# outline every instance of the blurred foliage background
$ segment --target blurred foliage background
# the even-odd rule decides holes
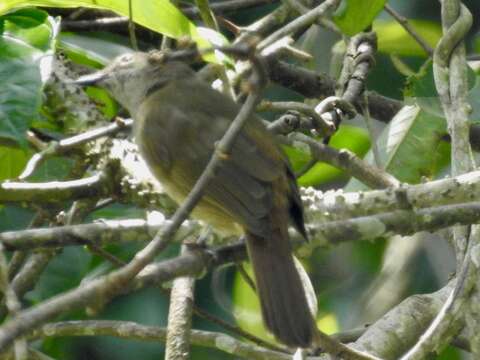
[[[74,63],[99,68],[120,53],[131,51],[127,28],[113,31],[62,31],[60,21],[89,15],[74,9],[61,9],[62,1],[3,1],[0,6],[0,82],[4,84],[0,90],[0,180],[11,179],[19,175],[33,152],[26,144],[24,134],[29,127],[36,127],[54,136],[64,136],[75,131],[74,118],[71,125],[58,125],[48,107],[42,104],[42,73],[38,71],[38,59],[47,54],[61,51]],[[408,242],[395,239],[373,242],[347,243],[331,248],[317,249],[302,260],[311,277],[319,299],[318,325],[329,334],[369,324],[410,294],[431,292],[446,282],[455,265],[450,247],[445,243],[428,235],[420,235]],[[374,132],[379,136],[377,142],[385,168],[404,182],[414,183],[443,176],[449,170],[449,145],[437,137],[432,139],[430,126],[436,126],[441,133],[446,125],[432,112],[422,109],[421,114],[405,115],[389,125],[375,122]],[[379,12],[372,26],[378,34],[379,50],[375,66],[368,79],[368,88],[387,96],[401,100],[417,97],[428,99],[434,97],[427,55],[386,12]],[[272,340],[262,327],[256,297],[233,267],[218,270],[199,279],[196,291],[196,303],[201,308],[258,335]],[[55,359],[79,360],[132,359],[159,359],[163,350],[162,344],[96,337],[92,338],[50,338],[36,345]],[[33,304],[78,285],[84,278],[93,276],[107,265],[83,247],[66,247],[50,262],[35,288],[27,294],[26,301]],[[157,289],[148,289],[126,296],[117,298],[95,316],[105,319],[130,320],[149,325],[165,326],[169,299]],[[295,46],[312,54],[314,59],[303,65],[315,70],[335,75],[339,72],[332,62],[339,37],[320,27],[314,25],[297,40]],[[439,1],[393,0],[388,4],[410,20],[417,30],[432,46],[441,35]],[[370,147],[372,142],[363,119],[357,118],[342,125],[331,141],[332,146],[353,150],[356,154],[372,159]],[[299,179],[301,186],[313,186],[325,190],[345,187],[348,191],[362,189],[362,184],[351,180],[341,171],[327,164],[319,163]],[[26,229],[34,216],[34,210],[8,204],[0,204],[0,231]],[[168,19],[146,8],[141,22],[145,27],[174,36],[185,20],[173,12]],[[71,159],[59,157],[49,160],[37,171],[33,180],[44,181],[63,179],[72,167]],[[125,205],[113,204],[90,215],[88,221],[145,217],[145,210]],[[277,1],[263,6],[224,14],[226,18],[238,25],[247,25],[279,6]],[[474,15],[475,23],[467,42],[470,53],[480,53],[479,19],[480,7],[478,0],[464,1]],[[102,90],[90,89],[89,96],[105,104],[101,110],[109,117],[113,117],[119,108]],[[110,245],[107,250],[125,260],[131,258],[141,247],[141,243],[120,246]],[[278,100],[301,99],[300,95],[276,86],[270,86],[266,93],[266,98]],[[209,349],[193,347],[192,359],[229,359],[234,357]],[[308,153],[288,147],[287,152],[296,170],[301,169],[310,159]],[[193,328],[224,331],[220,326],[195,317]],[[438,358],[452,360],[466,358],[460,351],[449,348]],[[337,21],[347,33],[355,20],[339,13]],[[152,41],[138,43],[141,49],[151,49],[160,38],[152,35]],[[472,86],[474,109],[478,111],[479,88]],[[401,129],[393,148],[386,145],[397,129]],[[161,257],[176,255],[179,249],[172,245]],[[126,15],[126,1],[119,2],[117,12]],[[69,315],[68,319],[85,319],[84,311]],[[16,7],[16,5],[52,5],[48,8]],[[199,38],[197,30],[193,27],[188,31],[193,38]],[[87,5],[88,1],[69,1],[70,5]],[[137,32],[144,32],[146,28],[138,27]],[[271,119],[275,116],[268,113],[264,117]],[[146,7],[155,6],[146,1]]]

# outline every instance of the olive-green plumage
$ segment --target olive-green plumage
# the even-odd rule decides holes
[[[294,264],[288,234],[288,225],[290,221],[305,236],[302,206],[295,181],[286,158],[259,118],[252,116],[235,140],[231,154],[222,161],[213,178],[207,186],[203,197],[194,210],[192,215],[209,223],[220,232],[230,235],[246,235],[248,251],[253,267],[265,324],[279,340],[291,346],[308,347],[311,343],[315,327],[313,318],[309,310],[301,281]],[[201,81],[186,64],[175,62],[164,63],[146,53],[137,53],[118,58],[108,67],[102,71],[86,78],[106,87],[130,112],[134,119],[134,134],[141,153],[154,175],[162,183],[167,193],[180,204],[187,196],[204,169],[214,150],[215,143],[222,137],[239,110],[239,105]]]

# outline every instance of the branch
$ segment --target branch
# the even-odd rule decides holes
[[[340,93],[345,101],[352,103],[361,102],[361,96],[364,90],[367,76],[371,68],[374,64],[374,57],[377,46],[377,40],[376,35],[373,31],[368,33],[361,33],[352,38],[348,45],[347,54],[346,54],[341,77],[339,81],[341,86],[343,86]]]
[[[379,188],[398,187],[401,183],[391,175],[381,169],[371,165],[355,155],[355,154],[346,149],[338,150],[321,143],[308,136],[301,133],[292,133],[290,138],[308,144],[312,151],[313,158],[317,161],[324,161],[344,171],[350,175],[355,177],[368,186],[372,188]]]
[[[421,209],[398,210],[366,216],[326,222],[311,222],[308,227],[312,240],[308,245],[313,246],[323,246],[329,244],[336,244],[340,242],[370,240],[394,234],[409,235],[421,231],[434,231],[457,224],[470,224],[480,221],[480,202],[471,202],[451,205],[446,205]],[[59,240],[52,241],[51,234],[60,233],[75,233],[82,229],[90,229],[88,241],[80,241],[80,243],[103,243],[107,240],[116,242],[117,238],[111,235],[126,228],[133,230],[136,225],[131,225],[131,220],[115,222],[114,228],[110,229],[106,223],[100,226],[94,224],[73,226],[64,228],[42,229],[37,237],[36,247],[40,245],[39,239],[45,239],[42,245],[58,246]],[[2,233],[1,242],[13,249],[12,235],[17,243],[29,243],[28,235],[34,233],[36,230],[24,230],[18,238],[13,232]],[[79,237],[66,237],[61,241],[62,245],[79,244]],[[170,229],[172,222],[166,222],[147,230],[152,231],[160,226],[160,231],[164,232]],[[146,230],[140,220],[137,229],[143,232]],[[294,239],[300,239],[298,235],[294,235]],[[182,229],[187,232],[189,227]]]
[[[432,294],[415,295],[405,300],[375,323],[367,328],[355,333],[353,338],[357,339],[354,346],[360,349],[372,351],[378,356],[385,358],[394,358],[400,356],[403,352],[406,344],[415,342],[420,333],[433,318],[454,285],[454,281],[444,288]],[[90,320],[88,321],[70,321],[46,324],[30,333],[29,338],[34,339],[50,337],[81,336],[112,336],[120,338],[144,341],[151,341],[164,342],[166,337],[166,329],[159,327],[143,325],[131,322],[100,320]],[[193,345],[213,348],[249,359],[291,359],[291,355],[281,353],[265,349],[259,346],[247,344],[227,335],[204,331],[192,330],[191,335],[191,341]],[[316,360],[326,360],[328,356],[315,357]]]
[[[17,202],[48,203],[64,201],[75,199],[86,198],[98,196],[103,193],[110,194],[113,192],[108,189],[108,177],[103,173],[86,178],[77,180],[65,181],[54,181],[42,183],[32,183],[5,181],[0,183],[0,203],[9,202]]]
[[[183,277],[178,277],[174,280],[170,296],[170,304],[168,314],[168,321],[166,341],[166,348],[165,359],[170,360],[190,359],[191,332],[194,298],[195,278],[191,276],[185,276]],[[188,252],[187,245],[182,245],[181,250],[181,254]]]
[[[103,294],[105,287],[112,287],[108,282],[108,278],[113,278],[118,271],[106,276],[105,276],[86,284],[80,288],[55,297],[47,302],[22,312],[13,320],[5,324],[0,330],[0,340],[3,341],[7,335],[7,342],[12,335],[8,336],[12,332],[15,334],[22,334],[32,327],[32,323],[36,325],[48,316],[48,318],[92,302],[92,298],[97,299]],[[222,248],[211,255],[201,252],[196,252],[193,254],[187,254],[175,259],[167,260],[158,264],[152,265],[139,274],[133,282],[129,282],[130,289],[142,287],[151,284],[170,280],[175,277],[183,275],[190,275],[204,271],[206,265],[215,266],[229,262],[237,261],[246,257],[245,250],[243,246],[236,245]],[[388,217],[392,220],[399,217],[398,214],[392,214]],[[478,218],[480,206],[478,206],[475,212]],[[452,214],[458,214],[458,208],[451,211]],[[432,215],[427,215],[426,219],[433,219]],[[129,288],[125,287],[117,290],[125,291]]]
[[[347,224],[350,218],[359,217],[398,211],[404,209],[434,208],[449,205],[466,203],[470,201],[474,204],[480,200],[480,171],[476,171],[453,178],[438,180],[422,184],[405,186],[398,189],[377,190],[357,193],[344,193],[340,191],[329,191],[325,193],[310,188],[302,190],[302,199],[305,205],[306,215],[315,228],[319,226],[328,226],[334,221],[344,220]],[[94,244],[100,246],[113,242],[146,241],[153,233],[169,225],[169,221],[162,218],[153,217],[147,221],[139,219],[125,220],[106,220],[94,223],[69,226],[13,231],[0,233],[0,241],[8,250],[58,246]],[[177,239],[182,239],[198,230],[198,224],[192,220],[182,226],[182,231],[177,234]]]
[[[23,180],[32,175],[33,173],[46,158],[63,154],[79,146],[102,137],[113,135],[125,129],[131,128],[132,123],[132,119],[118,119],[115,122],[99,128],[92,129],[80,134],[57,141],[51,142],[45,149],[38,153],[33,155],[31,159],[28,162],[24,170],[18,179]]]
[[[302,199],[306,209],[307,217],[317,222],[337,220],[397,210],[404,208],[423,208],[462,203],[466,203],[470,201],[480,201],[480,170],[450,178],[414,185],[402,185],[400,189],[375,190],[371,191],[346,193],[340,190],[323,192],[310,188],[302,189]]]
[[[353,241],[377,239],[383,237],[388,237],[394,234],[403,235],[411,235],[420,231],[428,231],[432,232],[440,229],[458,224],[466,225],[478,222],[480,219],[480,202],[441,206],[417,210],[398,210],[391,212],[346,220],[340,220],[322,224],[315,224],[308,226],[309,232],[312,239],[309,245],[313,247],[349,241]]]
[[[269,77],[272,81],[297,92],[308,98],[325,97],[330,96],[335,94],[335,80],[325,74],[320,74],[310,70],[281,61],[272,56],[267,57]],[[400,101],[385,97],[374,92],[367,92],[369,112],[375,118],[380,121],[388,123],[401,108],[404,104]],[[355,103],[357,110],[361,111],[361,107],[359,103]]]
[[[474,284],[476,274],[476,270],[470,263],[470,257],[471,253],[468,251],[457,279],[456,285],[450,292],[444,303],[429,326],[422,335],[418,341],[400,360],[421,360],[433,352],[438,352],[455,336],[456,336],[461,328],[459,313],[463,306],[465,306],[468,300],[468,296]]]
[[[415,343],[424,330],[434,318],[452,289],[455,285],[455,281],[453,281],[437,292],[430,294],[414,295],[406,299],[373,324],[366,329],[365,333],[354,343],[361,349],[373,350],[374,355],[387,359],[398,359],[405,351],[405,349]]]
[[[8,266],[7,259],[5,255],[3,246],[0,245],[0,291],[4,297],[7,310],[10,316],[15,316],[21,308],[21,304],[17,295],[11,285],[9,281],[8,270]],[[23,337],[18,339],[14,343],[14,356],[15,360],[28,360],[28,354],[27,343]]]
[[[88,321],[69,321],[47,324],[32,332],[29,338],[34,339],[52,337],[79,336],[111,336],[126,339],[145,341],[165,342],[167,329],[159,327],[143,325],[132,322],[103,320],[90,320]],[[259,346],[242,342],[228,335],[213,332],[197,330],[191,330],[191,343],[194,345],[212,348],[237,356],[249,359],[254,359],[263,360],[267,359],[278,360],[287,360],[291,359],[291,355],[281,353],[263,348]]]
[[[103,220],[95,223],[25,230],[0,233],[0,241],[8,250],[17,249],[29,249],[41,247],[55,247],[71,245],[85,245],[92,244],[98,246],[103,246],[110,243],[118,243],[137,241],[144,242],[150,240],[155,233],[168,225],[170,221],[164,218],[153,217],[148,220],[139,219],[119,220]],[[175,240],[180,241],[200,228],[195,221],[186,221],[182,227],[182,231],[176,233]]]

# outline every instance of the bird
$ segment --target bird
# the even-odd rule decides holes
[[[314,317],[309,308],[303,284],[295,265],[288,231],[289,223],[307,240],[302,203],[294,174],[287,158],[260,118],[253,113],[236,138],[230,153],[221,161],[213,177],[206,187],[202,198],[192,212],[191,216],[210,225],[221,234],[231,236],[244,236],[253,272],[264,324],[277,340],[289,346],[303,348],[311,347],[316,329]],[[81,85],[93,85],[105,88],[130,114],[133,119],[133,134],[141,155],[154,176],[173,200],[179,204],[187,197],[215,150],[215,143],[221,139],[241,107],[231,98],[217,91],[199,77],[189,65],[180,61],[168,61],[156,52],[133,52],[118,56],[102,70],[78,78],[75,82]]]

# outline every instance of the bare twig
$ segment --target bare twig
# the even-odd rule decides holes
[[[8,265],[3,246],[0,243],[0,290],[4,297],[6,306],[8,312],[11,316],[15,316],[21,309],[21,304],[17,295],[13,289],[9,281],[8,272]],[[14,346],[14,350],[15,360],[28,360],[28,354],[27,343],[24,338],[20,338],[15,341]]]
[[[323,161],[343,170],[355,177],[369,186],[373,188],[379,188],[396,187],[400,185],[400,182],[391,175],[381,169],[367,163],[348,150],[337,150],[321,143],[306,135],[299,133],[294,133],[289,136],[296,141],[300,141],[309,145],[313,153],[312,156],[318,161]]]
[[[0,183],[0,202],[20,202],[27,201],[35,203],[51,203],[74,199],[85,198],[101,195],[103,189],[107,194],[112,192],[108,191],[107,182],[108,177],[103,172],[83,179],[66,181],[54,181],[42,183],[32,183],[5,181]]]
[[[102,246],[109,243],[120,243],[131,241],[148,241],[161,228],[168,224],[168,220],[154,220],[130,219],[128,220],[104,220],[88,224],[82,224],[66,226],[23,230],[0,233],[0,242],[8,249],[29,249],[41,247],[54,247],[72,245],[86,245],[90,244],[98,246]],[[175,238],[178,240],[182,240],[198,228],[194,222],[189,221],[183,227],[181,232],[178,232]]]
[[[132,322],[103,320],[89,320],[87,321],[70,321],[46,324],[31,333],[31,338],[59,337],[70,336],[112,336],[127,339],[133,339],[143,341],[149,341],[164,342],[166,338],[166,329],[164,328],[143,325]],[[197,330],[191,330],[191,340],[193,345],[213,348],[231,354],[245,358],[262,360],[266,359],[279,360],[287,360],[291,359],[291,355],[266,349],[259,346],[242,342],[226,334]]]
[[[371,147],[375,164],[378,168],[382,168],[381,156],[377,140],[377,137],[375,133],[375,128],[369,111],[368,104],[368,97],[364,91],[363,96],[363,102],[366,106],[362,106],[362,110],[363,116],[371,141]]]
[[[422,48],[428,55],[432,56],[434,50],[428,43],[410,24],[407,18],[406,18],[394,10],[389,4],[385,4],[384,9],[403,27]]]
[[[132,123],[132,119],[119,119],[114,122],[105,126],[87,131],[83,133],[55,142],[50,143],[44,150],[32,156],[22,173],[18,178],[20,180],[24,180],[33,174],[33,173],[43,161],[50,157],[63,154],[77,147],[86,143],[97,139],[101,137],[113,135],[125,129],[130,129]]]
[[[135,32],[135,24],[133,20],[133,12],[132,1],[134,0],[128,0],[128,28],[130,41],[132,48],[136,51],[138,51],[138,45]]]
[[[310,130],[314,130],[321,136],[327,136],[332,134],[335,128],[332,122],[325,119],[312,107],[304,103],[291,101],[281,102],[262,101],[257,109],[260,111],[285,111],[289,112],[296,111],[304,114],[310,118],[308,126]]]

